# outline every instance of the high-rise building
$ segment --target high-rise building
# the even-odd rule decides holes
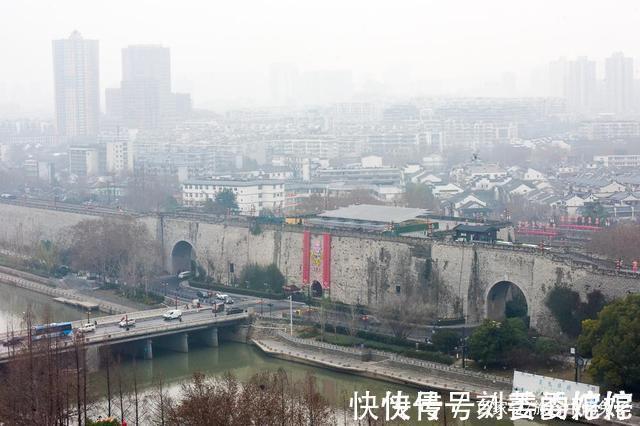
[[[121,86],[122,116],[125,124],[131,128],[158,128],[171,114],[172,109],[170,52],[168,48],[157,45],[135,45],[122,49],[122,79]]]
[[[552,61],[549,65],[549,89],[548,94],[553,97],[566,97],[566,92],[565,87],[568,71],[568,61],[564,58],[559,58],[558,60]]]
[[[69,173],[79,176],[85,177],[86,176],[97,176],[100,172],[100,153],[101,149],[98,146],[94,145],[92,146],[71,146],[68,151],[69,163]]]
[[[629,113],[633,109],[634,97],[634,69],[633,58],[625,57],[620,51],[605,59],[605,101],[608,112],[619,114]]]
[[[294,64],[284,63],[271,64],[269,73],[271,97],[271,102],[276,106],[283,106],[294,105],[298,100],[299,92],[299,76],[297,67]]]
[[[52,42],[53,50],[54,85],[57,128],[58,134],[71,138],[97,135],[99,126],[100,106],[99,75],[99,45],[97,40],[84,40],[79,32],[74,31],[68,39],[55,40]]]
[[[120,88],[106,88],[105,91],[105,110],[106,116],[113,120],[121,121],[123,116],[122,103],[122,92]]]
[[[353,93],[353,83],[352,72],[349,70],[316,70],[305,72],[301,77],[301,97],[305,103],[312,104],[326,104],[338,102],[346,102],[351,100]]]
[[[594,110],[596,98],[596,62],[590,60],[586,57],[579,57],[575,60],[568,62],[566,78],[564,86],[568,109],[573,112],[582,113],[590,113]]]

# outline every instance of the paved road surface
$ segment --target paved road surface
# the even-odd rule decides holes
[[[116,315],[96,318],[97,326],[95,332],[85,333],[90,342],[96,340],[109,339],[109,336],[116,338],[116,336],[124,338],[129,334],[135,334],[161,332],[170,327],[188,328],[190,326],[196,326],[215,321],[223,321],[242,318],[247,313],[227,315],[226,312],[214,314],[210,308],[194,309],[183,311],[182,321],[176,320],[167,321],[162,318],[162,314],[168,310],[164,308],[132,313],[126,315],[130,319],[135,319],[135,325],[131,327],[128,332],[125,328],[119,326],[119,322],[125,315]],[[3,345],[0,348],[0,357],[5,356],[10,348]],[[72,321],[74,329],[86,321]],[[8,336],[3,333],[0,337],[1,342],[5,342]],[[25,332],[15,334],[25,335]]]

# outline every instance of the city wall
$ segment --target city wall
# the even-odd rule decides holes
[[[346,303],[357,303],[374,306],[396,297],[401,299],[407,294],[441,317],[467,317],[468,322],[476,322],[487,317],[492,297],[490,290],[498,283],[509,282],[521,289],[526,299],[532,326],[549,333],[557,331],[552,316],[544,304],[545,297],[554,286],[565,286],[576,290],[584,300],[589,292],[599,289],[609,300],[640,291],[640,279],[596,271],[547,253],[503,247],[450,243],[412,238],[399,238],[327,230],[311,229],[312,235],[331,233],[330,294],[332,299]],[[216,280],[223,283],[238,283],[244,266],[276,264],[291,284],[301,284],[303,272],[303,228],[291,226],[261,225],[259,229],[251,229],[248,223],[225,223],[199,219],[152,215],[134,218],[143,222],[162,244],[165,269],[172,274],[172,254],[177,243],[186,242],[193,248],[192,257]],[[100,215],[96,212],[69,212],[0,203],[0,247],[13,250],[33,245],[44,239],[54,240],[69,227],[84,219],[97,219]]]

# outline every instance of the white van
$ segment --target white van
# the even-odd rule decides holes
[[[163,314],[163,318],[166,320],[181,319],[182,315],[182,311],[177,309],[173,309],[175,310],[170,310],[166,312]]]

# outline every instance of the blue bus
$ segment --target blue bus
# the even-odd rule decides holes
[[[47,338],[67,337],[72,335],[73,331],[72,322],[64,322],[62,323],[54,323],[36,326],[32,328],[32,340],[38,340],[43,338]]]

